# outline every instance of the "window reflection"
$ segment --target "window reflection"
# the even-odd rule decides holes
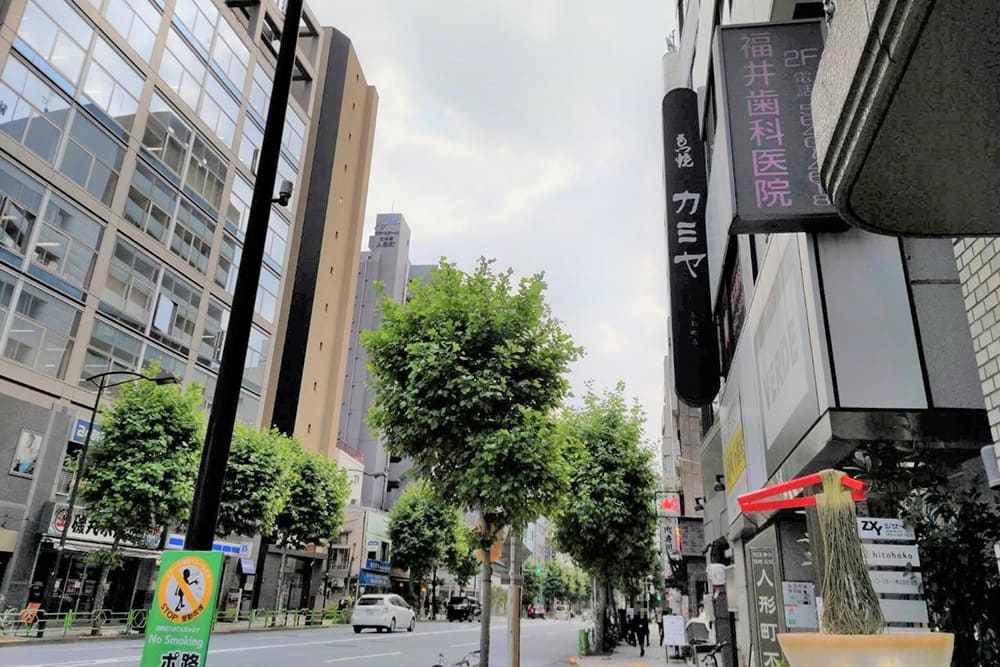
[[[58,93],[17,59],[11,55],[5,65],[0,84],[0,130],[24,145],[49,164],[53,162],[57,148],[69,119],[69,103]]]
[[[79,310],[30,285],[23,284],[3,349],[4,358],[23,365],[49,376],[60,378],[64,376],[75,338],[81,314]]]
[[[71,205],[59,196],[52,194],[47,205],[32,257],[32,262],[74,286],[83,289],[88,288],[104,229],[101,224]]]

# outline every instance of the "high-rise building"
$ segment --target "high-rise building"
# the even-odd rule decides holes
[[[85,507],[65,516],[74,458],[78,456],[97,395],[89,377],[109,371],[138,371],[154,361],[183,382],[198,382],[205,386],[205,408],[211,405],[263,135],[283,14],[282,2],[228,3],[221,0],[14,0],[0,4],[0,335],[0,459],[16,463],[0,472],[0,592],[17,605],[33,579],[49,578],[62,525],[70,523],[67,558],[54,586],[80,597],[82,609],[92,593],[82,556],[107,546],[108,539],[89,528]],[[274,353],[291,288],[307,200],[333,201],[333,213],[309,212],[310,243],[322,243],[323,273],[338,265],[328,235],[315,236],[318,217],[347,245],[363,199],[364,175],[341,177],[344,167],[366,171],[375,96],[361,81],[356,61],[348,60],[341,35],[318,30],[315,15],[307,6],[301,21],[293,82],[282,139],[277,181],[294,184],[290,201],[272,207],[239,407],[239,420],[259,426],[274,385]],[[136,543],[113,578],[107,604],[116,610],[142,603],[157,554]],[[349,99],[353,116],[319,128],[316,120]],[[324,152],[338,157],[330,172],[310,178],[309,171]],[[343,303],[330,299],[331,319]],[[351,141],[360,147],[349,157]]]
[[[363,453],[366,473],[362,490],[362,506],[387,510],[399,496],[406,481],[403,476],[410,466],[407,462],[392,460],[383,441],[369,427],[365,421],[375,397],[369,387],[368,356],[359,339],[361,332],[377,328],[379,322],[376,283],[382,283],[384,296],[400,302],[405,301],[409,282],[414,278],[425,279],[430,273],[430,266],[411,266],[409,260],[410,229],[402,213],[377,214],[374,233],[369,239],[369,250],[361,252],[346,368],[338,437],[349,446]],[[400,488],[389,489],[390,482],[401,482]]]

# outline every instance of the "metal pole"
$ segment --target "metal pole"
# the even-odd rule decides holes
[[[60,534],[56,559],[51,576],[47,585],[48,590],[44,598],[49,601],[62,562],[65,546],[73,516],[80,482],[85,473],[89,448],[103,393],[106,386],[107,374],[102,374],[99,381],[97,395],[94,405],[91,411],[90,420],[78,461],[77,471],[73,483],[68,501],[67,516]],[[57,613],[61,613],[62,599],[63,595],[61,595]],[[65,591],[65,580],[61,590]]]
[[[267,118],[242,254],[233,297],[228,329],[219,371],[212,409],[208,424],[188,525],[185,549],[211,551],[221,499],[223,479],[229,455],[245,363],[275,184],[281,142],[294,66],[297,37],[302,11],[302,0],[287,0]]]
[[[514,532],[511,540],[510,571],[510,613],[510,667],[520,667],[520,620],[521,598],[521,585],[523,581],[522,566],[520,559],[520,535]]]

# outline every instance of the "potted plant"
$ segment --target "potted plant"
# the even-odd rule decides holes
[[[741,496],[738,501],[743,512],[814,506],[817,512],[819,535],[810,535],[814,551],[823,553],[823,566],[820,579],[823,610],[819,633],[779,633],[778,639],[791,667],[946,667],[950,665],[954,638],[952,634],[928,632],[887,634],[878,597],[872,585],[857,529],[855,502],[864,499],[864,484],[836,470],[825,471]],[[769,497],[794,491],[819,484],[823,491],[813,496],[764,500]]]

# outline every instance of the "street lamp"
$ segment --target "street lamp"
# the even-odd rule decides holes
[[[82,448],[78,456],[78,466],[69,497],[66,518],[60,534],[53,574],[48,583],[49,592],[45,599],[51,599],[52,589],[59,573],[75,506],[80,481],[86,470],[87,456],[100,404],[105,390],[128,383],[143,380],[149,381],[159,385],[179,383],[177,378],[172,375],[165,375],[154,378],[150,378],[137,372],[129,371],[110,371],[85,378],[85,381],[97,385],[98,390],[95,402],[91,412],[90,419]],[[113,382],[108,382],[109,378],[119,377],[124,375],[125,379]],[[61,612],[62,601],[63,595],[61,593],[57,613]],[[65,584],[61,592],[65,591]]]

